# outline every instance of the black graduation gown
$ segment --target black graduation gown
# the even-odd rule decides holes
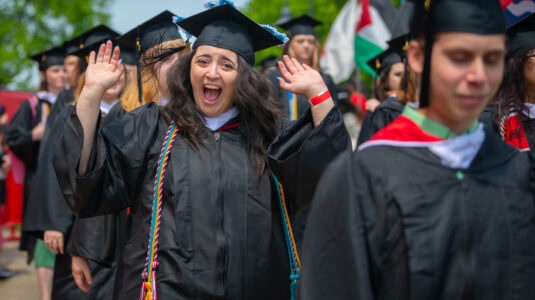
[[[59,115],[64,108],[68,106],[74,102],[73,88],[71,86],[71,88],[64,90],[58,94],[58,96],[55,102],[50,111],[47,122],[51,119],[55,119],[55,117]]]
[[[406,104],[394,97],[389,97],[384,101],[372,112],[367,112],[364,118],[359,135],[357,145],[361,145],[363,143],[367,141],[378,131],[385,127],[401,115]]]
[[[23,224],[23,231],[42,239],[45,230],[56,230],[64,234],[64,250],[70,242],[72,230],[75,218],[63,198],[53,165],[54,152],[61,136],[65,122],[69,115],[69,110],[65,109],[58,114],[47,119],[47,127],[40,146],[37,170],[32,181],[32,188],[29,199],[30,210],[24,215]],[[75,299],[79,300],[90,299],[111,299],[115,267],[107,268],[90,259],[89,264],[93,279],[93,286],[98,286],[98,289],[92,289],[89,293],[85,293],[76,286],[72,274],[72,262],[70,253],[66,252],[62,254],[57,254],[54,267],[54,275],[52,293],[52,299]],[[96,240],[103,232],[96,231],[90,236],[73,236],[78,239],[89,238]]]
[[[178,134],[171,152],[163,186],[163,209],[159,237],[159,267],[157,273],[158,299],[289,299],[289,266],[277,194],[267,172],[258,177],[248,158],[245,141],[240,129],[236,127],[217,134],[206,132],[206,144],[196,152]],[[76,170],[81,148],[82,127],[74,111],[65,124],[65,131],[55,159],[55,167],[67,200],[80,217],[122,211],[126,206],[131,206],[132,226],[122,257],[122,276],[118,299],[132,299],[139,296],[148,242],[155,170],[162,144],[169,125],[156,104],[150,103],[127,114],[106,127],[96,136],[87,174],[77,178]],[[320,175],[328,163],[341,152],[350,151],[350,142],[338,109],[333,109],[318,127],[314,128],[310,112],[279,134],[268,150],[271,168],[284,185],[287,199],[294,212],[308,204]]]
[[[40,98],[35,108],[35,115],[33,115],[31,105],[29,100],[24,101],[20,106],[10,123],[6,129],[6,144],[15,155],[25,163],[25,174],[23,196],[23,219],[31,211],[36,209],[27,205],[30,194],[30,190],[34,188],[32,182],[36,172],[38,161],[38,157],[40,141],[32,141],[32,129],[41,122],[42,112],[42,104],[45,103],[50,107],[50,103],[46,100]],[[23,230],[20,245],[20,249],[28,252],[28,264],[33,258],[33,254],[35,246],[35,237],[26,233]]]
[[[487,127],[485,141],[461,180],[456,176],[457,170],[443,166],[438,158],[425,148],[406,148],[375,146],[341,157],[328,168],[319,184],[312,206],[305,236],[301,286],[302,299],[479,299],[532,299],[535,294],[535,226],[534,198],[532,193],[533,175],[533,159],[526,153],[521,153],[505,144]]]
[[[280,106],[286,114],[289,114],[289,101],[288,92],[280,87],[278,82],[277,77],[283,78],[281,71],[277,68],[276,68],[266,74],[266,77],[272,82],[275,100],[277,100]],[[320,72],[321,75],[328,89],[335,104],[336,105],[338,101],[336,85],[334,83],[331,77],[327,73]],[[297,103],[298,117],[303,116],[307,112],[310,107],[310,104],[306,97],[299,95],[297,97]]]

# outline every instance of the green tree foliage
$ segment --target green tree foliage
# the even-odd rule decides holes
[[[0,87],[12,83],[17,89],[35,89],[35,86],[29,86],[30,77],[35,74],[30,71],[37,66],[27,57],[57,45],[60,45],[66,40],[73,36],[82,32],[95,25],[108,22],[109,16],[106,11],[110,0],[0,0]]]

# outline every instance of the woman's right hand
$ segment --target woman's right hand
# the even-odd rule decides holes
[[[90,289],[90,285],[92,284],[92,278],[87,258],[76,256],[72,256],[72,274],[75,282],[79,289],[87,293]]]
[[[112,42],[108,41],[107,43],[101,45],[97,55],[93,50],[90,54],[87,68],[85,74],[85,83],[84,88],[96,89],[100,92],[104,93],[109,88],[113,86],[120,78],[123,73],[123,67],[122,63],[119,59],[120,50],[117,45],[114,49]]]

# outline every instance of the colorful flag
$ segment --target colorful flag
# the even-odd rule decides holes
[[[389,29],[383,20],[379,11],[372,5],[370,5],[370,0],[361,0],[359,5],[358,0],[349,0],[342,9],[333,24],[324,45],[320,60],[320,67],[333,78],[334,82],[338,84],[348,79],[355,68],[355,63],[371,75],[375,75],[375,73],[370,67],[366,65],[366,61],[370,59],[387,48],[387,42],[391,36]]]
[[[330,75],[335,83],[338,84],[348,79],[355,68],[354,57],[355,57],[354,46],[354,34],[356,25],[360,17],[360,7],[356,0],[349,0],[344,6],[333,23],[327,38],[324,44],[319,63],[323,71]]]
[[[391,37],[391,33],[377,10],[372,6],[370,6],[369,0],[361,0],[361,16],[358,24],[356,28],[355,41],[355,61],[358,66],[367,73],[374,76],[376,75],[375,71],[365,63],[388,48],[387,42]]]

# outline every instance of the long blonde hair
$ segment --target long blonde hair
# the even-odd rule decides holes
[[[126,112],[133,110],[147,103],[152,102],[159,104],[162,96],[156,75],[156,71],[153,64],[140,64],[140,68],[142,88],[142,102],[140,102],[138,97],[137,72],[134,73],[134,77],[121,97],[120,101],[123,108]],[[179,55],[191,51],[189,44],[180,39],[177,39],[164,42],[153,47],[143,53],[140,58],[141,62],[148,60],[149,57],[156,57],[162,49],[175,48],[185,46],[185,48],[179,52]]]

